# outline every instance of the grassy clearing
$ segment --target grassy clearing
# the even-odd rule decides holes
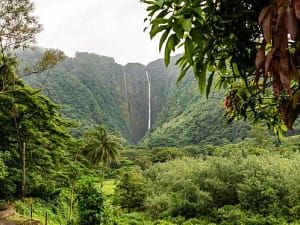
[[[103,185],[102,190],[104,195],[108,197],[112,197],[114,194],[114,193],[116,186],[116,180],[114,179],[108,179],[110,180],[105,180],[103,183]]]

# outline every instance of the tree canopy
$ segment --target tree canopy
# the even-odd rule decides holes
[[[36,34],[40,32],[42,28],[41,24],[39,24],[37,19],[32,13],[34,8],[34,4],[29,0],[2,0],[0,10],[0,38],[1,43],[0,48],[1,52],[10,52],[16,49],[29,47],[35,40]]]
[[[254,122],[264,122],[270,127],[274,127],[277,132],[283,128],[292,129],[293,124],[300,112],[299,68],[300,64],[299,24],[300,14],[300,0],[263,0],[265,1],[239,0],[224,1],[220,0],[142,0],[147,6],[148,15],[145,19],[148,23],[150,38],[160,35],[159,49],[164,49],[165,64],[169,65],[171,52],[181,47],[185,50],[177,62],[181,69],[181,74],[178,79],[179,82],[190,68],[192,69],[198,82],[201,93],[206,89],[206,95],[208,96],[213,83],[214,77],[216,77],[216,86],[227,90],[224,105],[227,114],[231,120],[243,118]]]
[[[32,89],[21,80],[16,78],[15,69],[16,63],[13,58],[4,57],[0,55],[0,63],[2,70],[0,70],[0,89],[6,92],[0,92],[0,121],[1,125],[0,138],[0,178],[5,177],[5,182],[0,182],[0,195],[9,198],[13,196],[19,196],[21,176],[20,170],[21,166],[21,154],[22,144],[26,142],[26,162],[27,178],[30,184],[27,194],[34,191],[36,195],[40,191],[47,195],[47,190],[56,185],[53,177],[60,176],[56,170],[58,167],[63,168],[66,163],[65,158],[67,154],[67,150],[73,144],[73,140],[71,136],[68,132],[68,127],[72,124],[61,118],[58,113],[59,106],[53,103],[47,98],[39,93],[39,90]],[[47,176],[50,179],[43,179]]]
[[[125,140],[115,133],[110,134],[104,126],[98,126],[95,130],[89,131],[84,134],[84,141],[85,145],[83,147],[83,153],[91,163],[91,164],[97,167],[101,161],[102,165],[102,176],[104,179],[104,168],[108,166],[112,162],[118,163],[119,154],[118,150],[123,148],[122,144]]]

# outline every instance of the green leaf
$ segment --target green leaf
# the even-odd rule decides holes
[[[169,14],[169,11],[165,10],[161,11],[156,17],[157,18],[163,18]]]
[[[208,100],[208,96],[209,96],[212,84],[214,75],[215,72],[212,72],[209,77],[208,80],[206,88],[206,97]]]
[[[184,38],[184,31],[181,26],[180,27],[176,27],[176,29],[173,29],[176,31],[176,35],[178,39],[180,39]]]
[[[216,71],[216,65],[212,62],[208,62],[207,67],[207,71],[212,72]]]
[[[148,4],[156,4],[156,2],[154,1],[143,0],[142,2]]]
[[[206,41],[203,35],[201,30],[199,29],[193,28],[190,32],[190,36],[191,36],[193,41],[199,45],[203,44],[204,41]]]
[[[218,69],[221,73],[222,75],[226,75],[226,64],[225,60],[220,60],[218,64]]]
[[[162,35],[160,39],[159,46],[159,51],[161,51],[162,47],[168,36],[170,31],[170,29],[167,29]]]
[[[199,90],[201,94],[203,93],[205,89],[206,79],[206,66],[208,65],[204,64],[202,69],[200,73],[198,84],[199,84]]]
[[[189,17],[189,19],[183,19],[181,22],[183,30],[187,32],[190,32],[192,28],[192,21]]]
[[[156,2],[157,6],[158,4],[161,8],[162,6],[163,5],[165,0],[157,0]]]
[[[166,46],[164,54],[164,61],[166,66],[168,66],[170,63],[170,56],[171,50]]]
[[[165,55],[164,53],[165,64],[167,67],[170,63],[170,57],[171,51],[174,51],[175,49],[176,44],[177,40],[176,34],[172,34],[168,39],[168,40],[165,47]]]
[[[169,23],[169,19],[161,18],[155,18],[155,19],[151,21],[152,26],[153,25],[164,24]]]
[[[186,38],[185,43],[185,54],[188,61],[192,66],[193,63],[193,43],[191,39],[190,38]]]
[[[239,69],[237,63],[233,62],[235,63],[232,63],[233,74],[234,73],[236,75],[240,75]]]
[[[184,67],[184,66],[187,62],[186,58],[183,54],[176,62],[175,64],[179,66],[180,68]]]
[[[150,37],[151,39],[159,33],[164,30],[167,30],[165,29],[169,27],[167,25],[163,25],[161,26],[152,26],[150,33]]]
[[[197,62],[193,67],[195,75],[198,81],[198,85],[199,91],[201,94],[203,93],[205,89],[206,79],[206,74],[207,62]]]
[[[203,11],[200,7],[196,7],[198,8],[193,8],[192,10],[197,13],[200,17],[203,17],[204,12]]]
[[[164,57],[165,59],[165,63],[167,67],[170,63],[170,57],[171,51],[174,51],[177,43],[178,38],[177,40],[176,34],[172,34],[169,38],[166,44]]]
[[[152,13],[148,15],[151,16],[156,12],[154,11],[156,11],[160,9],[161,8],[157,5],[152,5],[146,8],[148,9],[145,10],[149,11],[152,11]]]
[[[222,78],[221,81],[221,85],[223,85],[223,89],[226,89],[228,84],[228,79]]]
[[[174,51],[177,43],[177,39],[176,34],[172,34],[169,38],[166,44],[166,47],[173,51]]]
[[[188,62],[186,61],[183,66],[182,66],[180,75],[177,80],[177,82],[176,80],[177,84],[184,78],[187,72],[191,67],[191,65],[186,63]]]
[[[285,124],[281,124],[281,130],[285,132],[289,131],[288,130],[287,126]]]

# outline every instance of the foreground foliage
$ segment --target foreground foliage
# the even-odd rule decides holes
[[[178,78],[179,82],[189,69],[192,69],[198,82],[200,91],[204,91],[206,86],[206,95],[209,94],[214,76],[218,79],[218,86],[226,88],[227,92],[224,106],[227,110],[227,115],[232,119],[244,118],[254,122],[263,121],[270,127],[274,127],[276,132],[280,130],[283,122],[290,130],[300,112],[299,83],[299,24],[300,14],[299,1],[278,0],[274,1],[261,1],[235,0],[231,1],[213,0],[197,0],[193,1],[187,0],[143,0],[148,6],[148,17],[144,20],[149,21],[149,32],[151,38],[160,35],[159,49],[164,48],[165,65],[170,64],[170,53],[180,47],[184,47],[184,53],[177,63],[180,67],[182,72]]]
[[[26,167],[28,186],[28,190],[27,194],[38,195],[44,192],[46,197],[51,192],[55,193],[55,187],[58,187],[54,180],[58,179],[63,176],[56,168],[64,169],[68,163],[64,161],[67,149],[72,146],[74,142],[67,130],[71,123],[59,117],[57,111],[60,107],[55,104],[35,90],[29,87],[16,77],[14,70],[16,65],[14,59],[1,56],[2,69],[0,73],[1,86],[1,90],[5,90],[0,96],[0,112],[1,128],[0,135],[1,142],[0,146],[1,158],[5,166],[2,166],[2,177],[5,173],[5,182],[0,182],[0,192],[2,196],[8,199],[14,196],[21,196],[21,179],[22,157],[26,160]],[[26,143],[26,154],[22,156],[23,143]]]

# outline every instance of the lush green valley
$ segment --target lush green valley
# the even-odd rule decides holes
[[[130,143],[136,144],[141,140],[140,144],[148,146],[182,146],[192,144],[216,144],[239,141],[246,137],[249,126],[242,122],[234,123],[229,126],[225,125],[226,121],[222,119],[222,108],[223,94],[218,92],[213,92],[208,100],[198,93],[197,84],[191,74],[178,84],[176,82],[179,72],[178,68],[174,65],[176,58],[172,60],[172,66],[166,69],[162,59],[150,63],[146,66],[135,63],[130,63],[124,66],[115,63],[112,58],[86,53],[77,53],[75,57],[66,59],[62,64],[44,73],[24,78],[31,86],[43,89],[43,93],[56,103],[62,105],[60,112],[62,116],[78,122],[79,128],[73,129],[72,133],[77,137],[90,128],[94,127],[98,124],[102,124],[113,130],[119,131]],[[149,75],[151,86],[151,130],[147,130],[148,116],[148,89],[146,77],[146,70]],[[41,53],[36,52],[20,54],[21,67],[34,61]]]

